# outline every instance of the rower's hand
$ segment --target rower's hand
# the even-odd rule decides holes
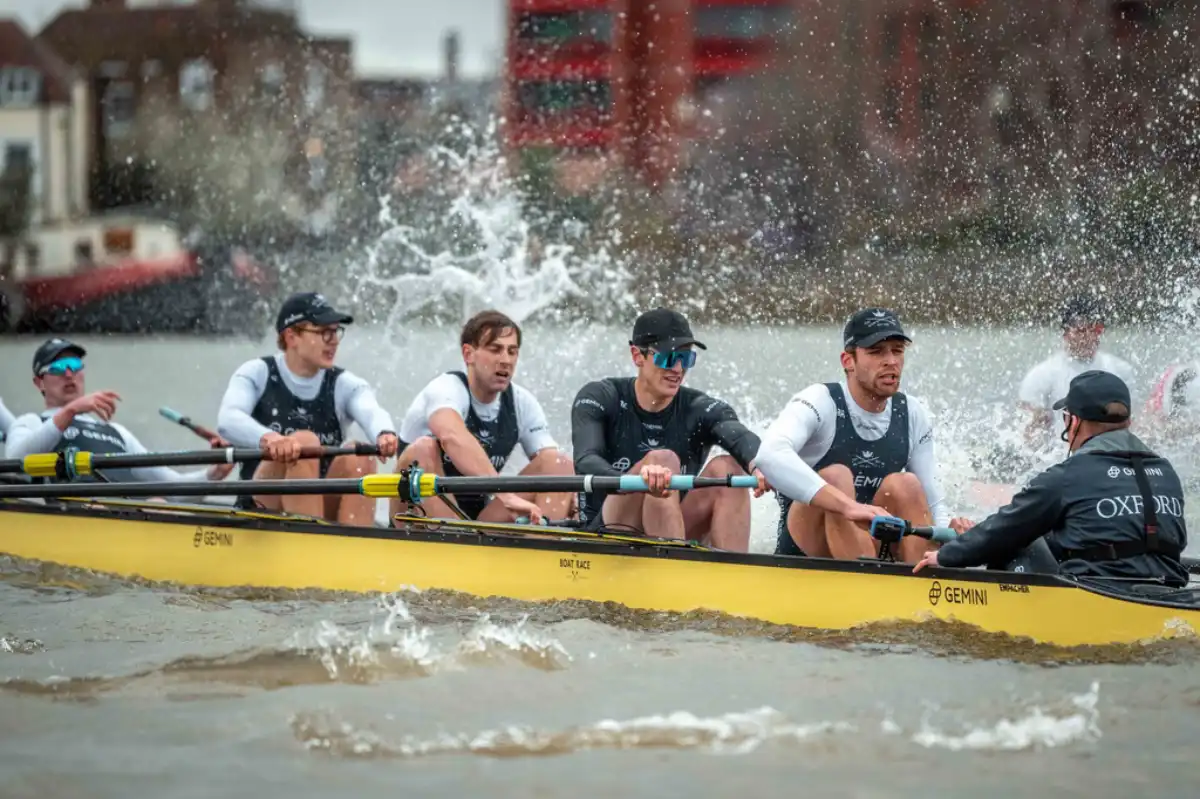
[[[525,499],[514,493],[502,493],[496,495],[495,499],[501,502],[510,515],[510,522],[522,516],[527,516],[531,524],[541,524],[543,517],[542,509],[537,504]]]
[[[954,517],[949,522],[949,527],[960,535],[964,533],[975,525],[974,521],[965,517]]]
[[[224,480],[233,470],[236,464],[231,463],[222,463],[210,466],[207,471],[206,476],[209,481],[215,482]]]
[[[284,463],[293,463],[298,461],[302,452],[302,445],[298,439],[273,432],[269,432],[260,439],[260,448],[266,451],[268,460]]]
[[[66,409],[76,416],[85,413],[92,413],[106,422],[115,414],[116,406],[121,399],[117,392],[103,390],[90,393],[78,398],[67,405]]]
[[[399,441],[397,436],[393,433],[389,432],[379,434],[376,443],[379,450],[378,460],[382,463],[397,454],[399,446]]]
[[[643,466],[640,473],[641,478],[646,482],[649,495],[659,497],[665,497],[670,493],[669,484],[672,473],[668,467],[653,464]]]
[[[883,516],[888,517],[894,515],[880,507],[854,502],[846,510],[843,515],[850,521],[864,523],[869,525],[876,517]]]
[[[753,476],[757,477],[758,485],[754,490],[753,495],[755,498],[759,498],[772,489],[772,488],[766,478],[760,470],[756,468],[753,472]]]
[[[232,444],[228,441],[219,435],[215,434],[207,438],[211,448],[231,448]]]
[[[924,554],[921,560],[917,562],[913,569],[913,574],[917,573],[927,566],[932,567],[939,567],[938,554],[938,550],[927,550]]]

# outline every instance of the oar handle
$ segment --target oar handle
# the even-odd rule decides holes
[[[220,437],[216,431],[194,422],[188,417],[168,407],[164,406],[159,408],[159,414],[165,418],[190,430],[199,436],[207,440]]]
[[[939,543],[945,543],[955,540],[958,534],[951,528],[936,526],[914,526],[906,520],[898,517],[878,516],[873,519],[870,526],[870,535],[884,543],[897,543],[905,536],[912,535]]]
[[[410,469],[407,474],[407,490],[411,501],[418,502],[423,499],[445,494],[478,495],[500,493],[546,493],[647,492],[649,487],[644,479],[635,475],[605,476],[588,475],[500,476],[478,477],[455,476],[449,477],[424,472],[419,469]],[[690,475],[675,475],[669,479],[668,490],[685,491],[712,487],[753,488],[758,485],[757,478],[751,475],[731,475],[724,477],[701,477]]]

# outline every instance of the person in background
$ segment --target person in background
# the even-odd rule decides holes
[[[1053,403],[1066,394],[1071,380],[1082,372],[1097,369],[1113,373],[1129,386],[1135,382],[1134,369],[1126,360],[1099,348],[1105,328],[1106,317],[1099,301],[1092,297],[1080,295],[1069,298],[1063,307],[1061,321],[1063,345],[1061,350],[1031,368],[1021,382],[1018,393],[1018,406],[1030,415],[1025,431],[1025,442],[1038,451],[1053,446]]]

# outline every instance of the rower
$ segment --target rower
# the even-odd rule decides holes
[[[760,439],[740,422],[731,406],[683,383],[705,345],[695,339],[687,319],[676,311],[659,307],[641,314],[635,322],[629,344],[632,361],[637,370],[636,377],[611,377],[589,383],[577,393],[572,410],[572,432],[577,473],[603,475],[640,474],[651,490],[647,493],[611,494],[589,493],[581,501],[581,520],[591,527],[629,528],[659,537],[697,540],[721,549],[739,552],[749,551],[750,495],[747,489],[715,488],[683,493],[666,490],[670,477],[675,474],[721,477],[754,473],[760,480],[753,496],[760,496],[769,488],[753,463]],[[708,458],[715,444],[730,454]]]
[[[1187,440],[1193,438],[1200,425],[1200,381],[1195,380],[1200,374],[1200,363],[1174,364],[1166,369],[1156,382],[1147,401],[1141,423],[1148,439],[1161,441],[1166,444],[1179,443],[1181,438]]]
[[[893,311],[872,307],[857,311],[845,324],[840,359],[845,378],[838,382],[812,384],[793,396],[764,435],[757,464],[777,493],[781,507],[776,554],[842,558],[876,557],[877,547],[864,526],[878,515],[901,516],[918,525],[963,526],[966,520],[950,518],[937,477],[932,420],[920,400],[899,391],[907,346],[911,341]],[[913,536],[900,543],[900,556],[910,563],[916,561],[929,543]]]
[[[54,338],[42,343],[33,356],[33,383],[45,400],[45,410],[39,413],[27,413],[15,419],[9,428],[5,450],[6,458],[19,458],[38,453],[80,451],[98,454],[142,454],[148,451],[127,428],[112,420],[121,397],[113,391],[103,390],[85,394],[84,365],[86,349],[64,338]],[[165,466],[104,470],[101,477],[110,482],[130,482],[221,481],[232,471],[232,464],[221,464],[184,473]],[[221,437],[209,440],[212,446],[229,446]],[[76,481],[91,482],[97,479],[91,476],[78,476]]]
[[[4,441],[10,428],[15,420],[14,416],[5,405],[2,398],[0,398],[0,441]]]
[[[543,408],[532,392],[513,382],[522,344],[522,330],[511,318],[496,310],[483,310],[467,321],[460,332],[460,349],[466,370],[447,372],[436,377],[414,398],[400,426],[403,451],[397,461],[397,469],[410,468],[414,463],[423,471],[448,476],[495,476],[503,469],[519,443],[529,462],[519,473],[523,475],[573,475],[570,457],[561,451],[550,432]],[[453,496],[454,502],[467,518],[486,521],[512,521],[525,515],[533,521],[568,518],[574,494],[561,492],[542,494],[499,493],[492,497],[481,495]],[[430,498],[421,503],[426,515],[437,518],[458,518],[443,498]],[[408,504],[392,500],[392,515],[410,512]]]
[[[242,480],[356,478],[376,471],[370,456],[345,455],[318,459],[300,459],[303,448],[343,445],[349,425],[355,422],[377,445],[381,462],[398,452],[392,417],[378,403],[373,389],[364,379],[333,364],[347,325],[352,324],[352,316],[334,309],[320,293],[304,292],[291,295],[283,304],[276,319],[278,353],[246,361],[232,375],[218,412],[218,431],[237,446],[262,448],[269,459],[243,464],[240,473]],[[253,503],[243,500],[243,506],[256,503],[260,507],[365,526],[374,524],[375,500],[363,495],[253,496]]]
[[[1032,415],[1025,429],[1025,441],[1031,447],[1042,449],[1052,445],[1053,403],[1066,394],[1071,380],[1085,370],[1098,369],[1113,373],[1129,384],[1135,380],[1133,367],[1126,361],[1117,356],[1099,349],[1101,337],[1105,329],[1105,317],[1099,302],[1092,297],[1082,295],[1069,298],[1062,310],[1063,349],[1033,367],[1022,380],[1018,393],[1019,406]]]
[[[1070,457],[1039,474],[1004,507],[937,551],[927,553],[913,571],[929,566],[966,567],[986,565],[999,568],[1024,551],[1049,548],[1052,570],[1069,575],[1164,583],[1177,588],[1188,584],[1189,575],[1179,558],[1187,543],[1183,488],[1171,463],[1155,453],[1131,432],[1131,400],[1127,384],[1111,372],[1091,369],[1073,378],[1065,397],[1052,405],[1054,410],[1064,410],[1062,439],[1068,443]]]

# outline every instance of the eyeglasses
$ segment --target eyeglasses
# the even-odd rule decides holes
[[[653,362],[656,367],[663,369],[672,369],[676,363],[681,364],[684,370],[692,369],[697,362],[698,354],[695,350],[674,350],[666,352],[662,352],[646,349],[643,354],[653,353]]]
[[[74,374],[80,373],[84,368],[84,364],[81,358],[73,356],[58,359],[40,369],[37,375],[41,376],[48,374],[59,376],[63,376],[69,371]]]
[[[297,332],[318,334],[326,344],[338,343],[343,337],[347,328],[340,325],[332,328],[323,328],[303,327],[297,326],[294,328]]]

